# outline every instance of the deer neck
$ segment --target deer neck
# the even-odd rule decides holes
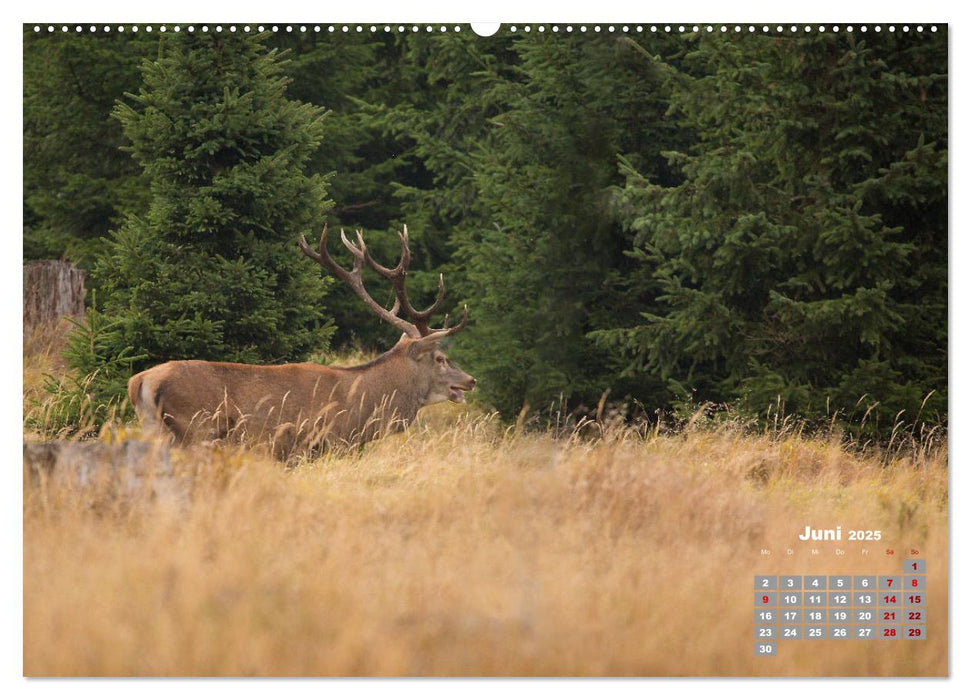
[[[362,413],[372,414],[380,412],[402,422],[402,428],[413,421],[424,402],[427,388],[415,366],[406,358],[401,356],[393,349],[377,360],[349,371],[359,373],[358,386],[353,393],[363,392]]]

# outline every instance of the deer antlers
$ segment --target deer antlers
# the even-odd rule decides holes
[[[440,338],[456,333],[464,328],[468,320],[468,310],[465,306],[462,319],[457,325],[450,327],[446,326],[440,329],[429,328],[428,321],[444,299],[444,279],[440,274],[436,300],[427,308],[419,312],[410,303],[405,286],[405,279],[411,259],[406,225],[398,234],[401,244],[401,257],[395,268],[388,268],[381,265],[372,258],[365,244],[360,230],[356,231],[357,245],[351,243],[341,229],[341,240],[353,255],[354,263],[350,271],[337,264],[327,251],[327,225],[324,224],[317,252],[311,249],[304,236],[300,237],[299,244],[302,252],[350,286],[372,311],[410,337],[415,338],[434,336]],[[386,309],[375,301],[365,289],[362,278],[362,270],[365,263],[371,268],[390,281],[396,295],[396,299],[391,309]],[[403,311],[410,321],[398,316],[398,311]]]

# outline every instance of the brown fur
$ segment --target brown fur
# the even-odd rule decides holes
[[[168,432],[180,444],[222,439],[270,444],[278,457],[285,458],[297,451],[319,449],[339,444],[357,444],[406,428],[422,406],[446,400],[461,401],[463,391],[471,390],[475,381],[443,355],[436,340],[403,338],[396,346],[372,363],[352,368],[328,367],[310,363],[263,366],[193,360],[167,362],[133,376],[128,384],[129,398],[147,431]]]

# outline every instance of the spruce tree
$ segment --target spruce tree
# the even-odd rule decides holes
[[[89,269],[100,247],[100,239],[121,223],[126,213],[145,213],[148,201],[148,185],[138,164],[118,148],[125,142],[121,123],[110,117],[116,100],[138,85],[140,62],[157,52],[157,40],[149,34],[112,32],[101,35],[35,32],[31,25],[24,29],[23,91],[24,141],[24,224],[23,253],[25,259],[51,258],[68,260]]]
[[[413,182],[416,164],[409,137],[388,114],[419,101],[416,77],[424,70],[405,59],[406,41],[392,33],[307,33],[275,34],[268,44],[293,50],[293,59],[284,68],[293,82],[289,93],[294,97],[329,109],[325,127],[325,138],[307,166],[313,171],[333,174],[327,188],[335,203],[326,216],[332,231],[363,229],[374,258],[388,263],[401,253],[395,231],[408,224],[414,261],[409,276],[409,291],[420,300],[430,290],[429,303],[437,288],[438,272],[432,269],[439,261],[428,260],[424,254],[424,226],[412,216],[403,217],[395,190],[397,181]],[[394,329],[372,314],[363,312],[358,296],[345,285],[337,285],[328,296],[328,311],[333,314],[337,327],[332,342],[364,349],[385,349],[399,338]],[[384,280],[367,268],[363,273],[371,289],[391,291]],[[340,243],[335,241],[335,255],[347,255]]]
[[[98,369],[103,401],[122,392],[127,374],[159,361],[189,358],[246,362],[279,362],[301,359],[308,351],[325,347],[333,327],[325,319],[323,301],[327,287],[319,269],[300,254],[296,242],[300,234],[316,234],[326,207],[326,177],[304,174],[305,165],[322,139],[325,113],[321,108],[287,99],[281,54],[265,49],[260,36],[185,33],[162,40],[158,59],[143,65],[144,87],[114,110],[131,144],[129,149],[151,181],[151,204],[145,217],[132,216],[106,241],[93,271],[99,294],[87,330],[102,329],[90,344],[102,350],[95,360],[74,352],[75,367],[83,374]]]
[[[607,191],[621,180],[615,166],[618,152],[627,154],[646,170],[664,179],[663,148],[675,146],[677,134],[663,118],[667,106],[651,88],[657,84],[654,70],[629,43],[615,37],[534,35],[518,37],[512,46],[512,62],[492,72],[486,93],[491,100],[487,136],[472,150],[468,175],[455,173],[475,185],[474,215],[453,233],[457,259],[464,269],[467,294],[475,321],[475,340],[458,338],[456,353],[482,381],[483,395],[506,416],[513,416],[525,405],[544,412],[552,406],[592,409],[607,388],[617,400],[636,393],[649,395],[655,382],[652,377],[618,377],[613,357],[600,351],[587,334],[606,325],[635,320],[615,272],[630,265],[624,253],[631,243],[614,215]]]
[[[866,430],[888,434],[897,420],[938,422],[946,410],[947,252],[947,83],[946,36],[815,34],[806,37],[770,36],[694,37],[679,71],[672,71],[669,85],[675,113],[698,137],[693,147],[668,154],[683,175],[682,183],[666,187],[624,162],[627,183],[617,197],[636,236],[633,255],[642,262],[642,319],[638,324],[596,336],[601,344],[629,358],[628,371],[658,373],[680,399],[731,402],[752,413],[783,411],[824,418],[837,414]]]

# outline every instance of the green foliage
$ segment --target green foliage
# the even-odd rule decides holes
[[[389,193],[389,185],[397,171],[407,164],[403,161],[392,157],[398,145],[384,135],[384,125],[375,120],[368,109],[370,100],[387,100],[393,90],[394,72],[399,56],[392,37],[367,33],[344,36],[337,42],[333,36],[308,32],[288,34],[277,33],[267,39],[268,45],[289,51],[290,59],[284,68],[291,82],[288,92],[291,98],[325,107],[329,112],[324,128],[326,135],[308,162],[308,167],[312,172],[333,173],[328,192],[336,203],[327,214],[332,224],[369,229],[386,229],[398,212]]]
[[[854,422],[869,414],[868,430],[889,431],[900,411],[937,422],[946,411],[946,170],[946,43],[899,35],[872,36],[864,40],[822,33],[808,37],[694,37],[680,70],[668,81],[673,109],[698,136],[692,148],[667,155],[683,172],[683,182],[664,187],[622,160],[626,183],[616,196],[636,237],[633,255],[652,284],[645,287],[645,311],[639,324],[598,334],[601,344],[628,357],[628,372],[658,372],[675,393],[715,402],[733,402],[756,414],[779,409],[822,418],[837,410]]]
[[[612,37],[523,36],[512,38],[507,34],[488,42],[456,36],[412,48],[422,57],[435,97],[430,106],[395,112],[399,125],[416,139],[416,152],[433,175],[430,186],[399,188],[410,221],[426,221],[428,231],[439,231],[454,251],[449,269],[473,312],[474,332],[456,338],[456,354],[479,379],[483,397],[507,416],[515,416],[525,402],[537,409],[562,401],[593,406],[607,387],[622,395],[649,391],[657,384],[650,378],[617,378],[612,358],[599,351],[586,335],[609,319],[631,318],[625,292],[614,284],[627,261],[623,254],[629,243],[609,210],[608,187],[621,181],[615,166],[617,152],[627,152],[651,172],[665,173],[659,146],[678,144],[676,133],[662,119],[666,106],[651,89],[655,79],[652,69],[628,43]]]
[[[193,358],[247,362],[285,361],[302,358],[311,350],[326,346],[332,327],[324,318],[323,300],[327,288],[316,266],[299,253],[295,240],[318,223],[326,202],[326,177],[304,174],[304,166],[323,136],[324,110],[288,99],[280,55],[264,49],[258,36],[181,35],[163,40],[158,59],[143,65],[144,87],[114,110],[132,144],[128,147],[151,181],[151,203],[145,217],[130,216],[103,245],[92,274],[101,291],[91,332],[97,334],[98,359],[109,364],[134,358],[134,372],[162,360]],[[111,372],[101,372],[94,381],[96,392],[117,396],[124,387]],[[73,352],[69,357],[76,372],[86,377],[87,358]]]
[[[87,325],[89,355],[71,350],[86,397],[117,395],[121,375],[158,360],[186,357],[247,361],[287,361],[326,351],[328,342],[369,350],[387,348],[398,333],[297,252],[301,232],[315,240],[326,220],[331,230],[363,228],[374,258],[392,264],[400,252],[393,231],[407,223],[413,253],[408,289],[416,305],[429,303],[444,272],[450,317],[468,305],[472,321],[448,352],[478,379],[477,399],[515,417],[525,403],[535,410],[591,411],[603,397],[647,410],[694,411],[699,404],[729,405],[747,415],[839,419],[865,432],[887,436],[903,421],[947,424],[947,31],[937,33],[663,34],[501,32],[487,39],[463,33],[280,32],[259,38],[227,34],[108,37],[25,35],[25,255],[65,256],[92,267],[99,303]],[[366,269],[365,282],[381,303],[394,301],[386,282]],[[334,235],[330,246],[338,262],[350,259]]]
[[[147,182],[137,164],[118,148],[125,142],[120,122],[109,117],[117,99],[138,82],[140,61],[157,51],[157,40],[149,35],[113,32],[99,36],[36,32],[25,27],[23,72],[24,158],[24,230],[23,249],[24,259],[64,258],[89,269],[103,237],[122,220],[124,212],[144,213],[148,200]]]
[[[409,277],[409,291],[419,302],[432,299],[437,288],[438,273],[432,269],[448,260],[447,252],[433,246],[437,236],[428,230],[424,220],[402,215],[398,194],[402,181],[412,185],[425,181],[427,174],[422,155],[416,151],[413,132],[405,124],[405,115],[430,98],[424,76],[429,69],[411,49],[416,38],[387,34],[355,33],[338,36],[309,33],[273,35],[271,44],[292,50],[294,58],[285,68],[293,81],[290,92],[294,97],[327,107],[330,111],[325,127],[326,136],[308,165],[313,171],[333,173],[329,192],[336,203],[327,216],[331,231],[363,229],[374,258],[391,263],[401,253],[395,231],[409,225],[413,262]],[[394,329],[363,309],[360,301],[351,289],[339,284],[328,295],[328,309],[336,321],[335,343],[383,350],[398,339]],[[364,269],[365,283],[380,298],[394,299],[384,279]],[[334,235],[331,252],[338,258],[348,255]],[[427,45],[425,36],[417,43]]]
[[[63,353],[75,371],[62,376],[46,375],[44,387],[48,397],[43,403],[36,405],[27,417],[26,426],[50,437],[83,436],[97,433],[101,426],[115,419],[123,420],[133,418],[132,407],[124,400],[128,380],[136,363],[146,359],[146,355],[134,355],[131,346],[124,346],[124,333],[119,321],[110,321],[102,314],[93,310],[87,314],[83,323],[72,321],[76,327],[67,337],[67,345]]]

